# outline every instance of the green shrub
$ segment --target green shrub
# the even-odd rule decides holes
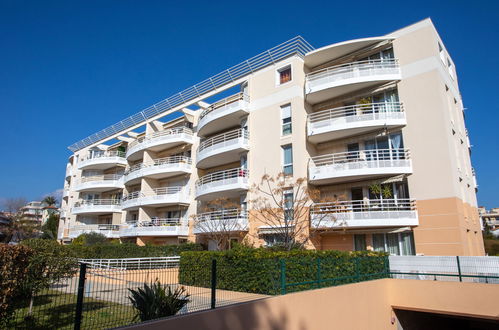
[[[160,257],[178,255],[184,251],[199,251],[203,249],[200,244],[186,243],[175,245],[153,246],[152,245],[140,246],[131,243],[117,244],[98,244],[86,246],[84,245],[71,245],[63,246],[71,252],[73,256],[83,259],[103,259],[126,258],[153,257]]]
[[[20,293],[21,289],[26,281],[27,275],[26,269],[28,268],[30,258],[34,255],[34,251],[28,247],[24,246],[15,246],[3,244],[0,244],[0,328],[3,328],[7,323],[13,314],[14,310],[14,302],[16,298]]]
[[[89,233],[84,233],[80,235],[73,240],[71,244],[74,245],[84,246],[88,246],[102,244],[109,244],[108,240],[105,235],[95,232],[91,232]]]
[[[133,307],[137,310],[137,314],[134,320],[146,321],[174,315],[178,313],[189,301],[188,297],[190,296],[186,291],[184,287],[177,287],[173,292],[170,286],[166,285],[165,286],[161,285],[159,281],[157,281],[150,285],[144,283],[143,288],[137,288],[137,290],[128,289],[130,293],[129,299],[131,302]]]
[[[285,280],[287,284],[286,292],[298,291],[318,287],[316,280],[320,277],[322,286],[328,286],[386,277],[387,258],[386,254],[366,251],[355,252],[302,250],[282,251],[274,251],[262,248],[256,249],[238,248],[233,250],[222,251],[183,252],[180,259],[179,280],[180,284],[206,287],[210,287],[211,263],[214,258],[217,262],[217,288],[221,289],[262,294],[277,294],[281,292],[281,270],[285,267]],[[300,285],[288,285],[293,283],[303,283]],[[333,281],[324,281],[327,279],[336,279]]]

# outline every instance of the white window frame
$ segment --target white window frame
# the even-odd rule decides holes
[[[292,82],[294,74],[293,73],[293,69],[291,64],[288,64],[276,69],[275,73],[276,79],[276,86],[282,86]],[[282,72],[288,69],[290,69],[291,74],[291,78],[290,80],[286,82],[281,84],[281,78],[280,80],[281,75],[281,71]]]
[[[291,103],[290,103],[280,106],[281,112],[281,136],[287,136],[292,134],[292,108]],[[285,127],[289,125],[289,133],[285,133]],[[289,110],[289,115],[286,114],[287,110],[288,108]],[[285,120],[288,119],[289,117],[289,122],[285,123]]]
[[[282,152],[282,169],[284,174],[292,176],[294,171],[293,164],[293,149],[292,144],[286,144],[288,145],[283,145],[281,146]],[[291,163],[285,163],[286,148],[287,149],[289,148],[291,152]],[[286,173],[285,167],[291,167],[291,173]]]

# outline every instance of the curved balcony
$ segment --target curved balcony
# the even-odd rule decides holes
[[[310,211],[311,223],[311,227],[315,229],[342,228],[369,228],[415,226],[419,224],[415,201],[410,199],[386,199],[382,200],[363,200],[341,201],[326,203],[318,203],[313,205]]]
[[[245,152],[249,150],[249,132],[245,129],[238,129],[229,132],[214,136],[201,142],[197,151],[197,162],[196,166],[199,168],[208,168],[239,161],[241,153]]]
[[[80,192],[84,191],[88,191],[101,192],[116,189],[120,189],[124,188],[123,179],[123,175],[113,174],[104,174],[106,175],[101,175],[82,177],[78,185],[76,185],[75,190]]]
[[[69,188],[67,187],[66,186],[63,190],[62,197],[63,199],[67,199],[68,198],[70,193],[69,192]]]
[[[378,60],[367,60],[338,65],[326,68],[310,73],[306,75],[306,87],[307,101],[312,104],[318,103],[341,95],[388,82],[401,79],[400,68],[397,59],[380,59]]]
[[[402,103],[398,102],[381,103],[361,104],[330,109],[309,114],[307,120],[307,132],[309,141],[313,143],[319,143],[366,133],[385,128],[389,129],[406,125],[406,118]]]
[[[379,177],[413,173],[409,150],[405,149],[375,149],[373,150],[368,150],[349,152],[344,152],[312,157],[309,167],[309,182],[313,184],[327,184],[361,180],[366,179],[373,179]]]
[[[102,214],[106,214],[116,212],[121,212],[121,207],[119,199],[94,199],[92,200],[83,200],[77,201],[72,209],[72,214],[96,214],[94,215]]]
[[[120,231],[121,225],[103,224],[96,224],[94,225],[80,225],[71,227],[69,231],[69,238],[73,239],[77,237],[82,234],[95,233],[99,233],[103,235],[108,238],[120,238]]]
[[[144,150],[150,150],[156,152],[174,147],[183,144],[193,144],[193,135],[192,130],[186,127],[178,127],[176,128],[169,129],[148,134],[137,139],[129,144],[126,154],[126,158],[133,161],[141,158]]]
[[[249,100],[249,96],[243,93],[239,93],[221,100],[213,104],[204,110],[202,112],[199,118],[197,129],[198,136],[206,136],[227,128],[240,125],[240,121],[242,117],[249,113],[248,108]]]
[[[202,213],[196,215],[193,231],[194,234],[206,234],[220,232],[229,232],[248,231],[248,216],[247,212],[236,209],[226,209],[218,211]]]
[[[220,171],[205,175],[197,180],[196,185],[196,199],[203,200],[208,200],[222,197],[226,198],[239,196],[240,192],[249,190],[248,178],[249,174],[248,170],[240,168],[235,168],[227,170]]]
[[[94,151],[88,154],[86,158],[82,160],[78,163],[78,170],[86,170],[90,169],[97,170],[103,170],[111,168],[117,166],[126,166],[127,162],[125,158],[125,152],[113,150],[114,151]]]
[[[131,193],[124,197],[122,203],[122,208],[125,210],[131,210],[136,209],[142,206],[147,206],[156,207],[176,205],[182,204],[187,206],[190,202],[188,189],[184,186],[174,186],[172,187],[166,187],[156,188],[149,191],[139,191]]]
[[[148,221],[143,221],[135,223],[129,224],[129,226],[121,229],[120,233],[120,237],[154,236],[158,237],[173,236],[188,236],[189,228],[186,220],[182,219],[174,218],[167,219],[155,219]]]
[[[192,171],[192,161],[190,157],[180,156],[176,156],[172,157],[168,157],[156,159],[150,162],[140,163],[129,168],[125,173],[124,182],[128,184],[138,183],[141,177],[148,177],[156,179],[161,179],[176,176],[182,174],[190,174]]]

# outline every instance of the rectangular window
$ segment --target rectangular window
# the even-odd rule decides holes
[[[292,147],[291,145],[287,145],[282,147],[283,151],[283,171],[285,175],[292,175],[293,173],[293,164]]]
[[[293,203],[294,203],[293,190],[292,189],[284,191],[283,201],[284,213],[284,217],[285,221],[292,221],[293,219],[294,212]]]
[[[279,83],[280,85],[288,82],[292,80],[292,77],[291,66],[289,65],[285,67],[278,70],[278,75]]]
[[[282,135],[288,135],[292,133],[292,129],[291,110],[291,106],[292,105],[288,104],[287,105],[281,106],[282,128]]]
[[[354,250],[357,251],[363,251],[367,250],[366,239],[366,235],[364,234],[355,234],[354,237]]]

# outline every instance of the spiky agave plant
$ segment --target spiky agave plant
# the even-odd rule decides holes
[[[135,320],[145,321],[174,315],[180,311],[189,301],[188,297],[190,296],[182,285],[174,290],[168,285],[163,285],[157,280],[155,282],[149,285],[145,282],[143,288],[129,289],[130,294],[129,298],[133,306],[137,310],[137,314],[134,319]]]

